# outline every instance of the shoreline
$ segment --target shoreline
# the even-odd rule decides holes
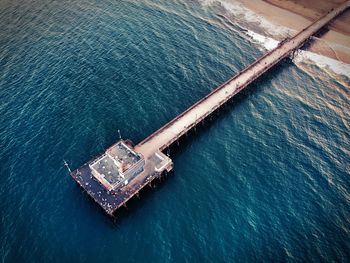
[[[329,68],[332,72],[338,75],[342,75],[350,78],[350,64],[346,64],[338,60],[334,60],[334,59],[321,54],[316,53],[308,50],[300,50],[297,56],[293,58],[293,62],[304,70],[308,71],[308,66],[305,67],[305,61],[308,65],[307,61],[311,62],[325,69]],[[252,40],[260,44],[264,49],[269,50],[273,49],[278,45],[279,41],[269,37],[256,33],[252,31],[248,30],[247,35],[252,38]]]
[[[223,17],[232,24],[239,24],[246,31],[245,34],[267,51],[287,37],[292,37],[322,15],[332,9],[332,5],[336,7],[345,0],[320,0],[316,8],[313,0],[201,0],[201,4],[211,6],[216,9],[220,13],[224,12]],[[307,46],[301,49],[298,56],[293,61],[300,67],[306,69],[309,61],[330,72],[350,78],[350,28],[346,25],[350,24],[350,9],[348,9],[320,32],[319,36],[314,36]],[[276,5],[283,2],[283,8]],[[295,12],[290,11],[291,8],[295,8]],[[299,7],[297,2],[303,2],[304,6],[299,3]]]
[[[276,34],[278,35],[272,33],[273,36],[280,40],[280,39],[291,35],[295,32],[299,31],[326,12],[336,6],[345,1],[327,0],[321,0],[316,4],[311,0],[299,0],[295,1],[281,0],[228,0],[227,2],[233,5],[238,2],[248,9],[275,25],[289,29],[289,33]],[[314,37],[314,41],[312,43],[306,50],[330,58],[338,60],[346,64],[350,64],[350,28],[346,25],[350,25],[350,10],[347,10],[326,28],[326,32],[321,37]]]

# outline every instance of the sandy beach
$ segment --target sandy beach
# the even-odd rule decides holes
[[[346,1],[343,0],[317,0],[319,1],[310,0],[239,0],[244,6],[274,24],[288,28],[295,32],[300,30],[333,8]],[[328,26],[327,30],[308,47],[308,50],[318,54],[339,60],[350,65],[350,10],[348,10],[340,16]],[[236,1],[232,1],[233,4],[238,2]],[[282,38],[286,36],[278,36]]]

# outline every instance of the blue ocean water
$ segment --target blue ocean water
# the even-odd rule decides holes
[[[332,261],[348,262],[350,258],[350,153],[349,78],[330,76],[313,64],[308,66],[314,74],[302,70],[289,61],[278,66],[241,94],[214,120],[199,131],[172,153],[175,169],[174,174],[154,189],[141,193],[141,200],[133,201],[128,210],[120,212],[115,222],[104,214],[71,179],[63,165],[65,158],[74,169],[101,152],[118,139],[117,130],[137,143],[264,53],[242,33],[242,28],[233,24],[229,28],[217,17],[219,10],[196,1],[134,0],[122,1],[66,0],[3,0],[0,4],[0,193],[1,204],[0,253],[2,262],[174,262]]]

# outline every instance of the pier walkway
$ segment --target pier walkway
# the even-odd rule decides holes
[[[314,22],[292,38],[284,40],[274,49],[269,52],[242,71],[207,95],[184,112],[169,122],[138,144],[135,149],[142,154],[147,155],[155,151],[165,149],[180,137],[191,129],[230,99],[271,68],[285,58],[289,56],[300,48],[315,34],[332,20],[345,10],[350,7],[350,0],[329,12],[318,20]]]
[[[70,173],[73,178],[108,214],[112,215],[121,206],[125,205],[128,200],[139,193],[144,186],[151,184],[154,179],[161,177],[163,173],[171,171],[173,165],[172,160],[162,152],[168,147],[223,105],[234,96],[267,71],[287,57],[294,54],[300,48],[316,33],[350,6],[350,0],[332,10],[291,38],[285,39],[274,49],[268,52],[245,69],[227,81],[155,132],[134,147],[130,141],[120,141],[113,145],[102,155],[97,157]]]

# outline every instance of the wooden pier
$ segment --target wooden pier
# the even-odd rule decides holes
[[[125,184],[118,187],[112,191],[108,190],[99,183],[93,175],[90,165],[94,160],[71,172],[72,176],[87,193],[109,214],[113,214],[120,206],[125,205],[128,200],[138,193],[145,185],[149,184],[156,178],[161,177],[164,172],[169,172],[172,168],[172,161],[161,152],[167,148],[190,130],[194,128],[201,122],[222,106],[234,96],[245,88],[251,83],[284,59],[291,56],[309,41],[309,39],[340,14],[350,7],[350,0],[331,10],[326,14],[301,31],[292,38],[288,38],[283,41],[274,49],[270,51],[220,86],[152,134],[135,146],[133,150],[145,159],[145,163],[144,170]]]

